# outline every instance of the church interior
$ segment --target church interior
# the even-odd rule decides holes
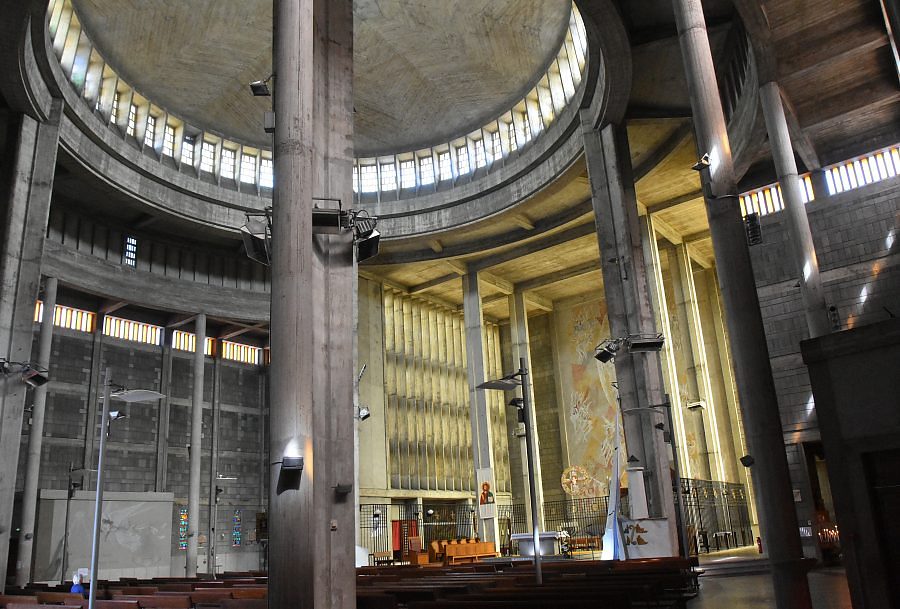
[[[618,607],[900,609],[900,402],[895,384],[900,355],[900,8],[897,0],[266,0],[222,1],[20,0],[4,3],[0,27],[0,531],[0,607],[401,609]]]

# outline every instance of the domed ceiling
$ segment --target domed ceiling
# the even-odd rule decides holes
[[[357,157],[409,150],[436,144],[475,129],[508,109],[521,98],[560,47],[571,9],[571,0],[355,0],[355,137]],[[262,126],[263,113],[270,107],[270,99],[252,97],[246,84],[271,74],[272,0],[73,0],[77,14],[98,50],[123,79],[155,103],[192,124],[255,146],[269,145]]]

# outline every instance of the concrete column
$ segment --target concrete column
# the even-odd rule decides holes
[[[583,130],[585,155],[590,181],[606,300],[612,338],[622,338],[637,334],[656,334],[656,329],[644,259],[627,135],[624,126],[609,124],[598,130],[587,124]],[[622,417],[628,455],[638,460],[630,466],[644,468],[651,517],[669,518],[669,532],[673,556],[677,551],[674,499],[668,454],[663,435],[654,426],[665,421],[665,414],[645,410]],[[664,404],[664,392],[658,353],[630,353],[623,347],[615,359],[615,366],[622,411]]]
[[[218,500],[219,496],[216,492],[219,475],[218,467],[219,455],[219,437],[221,412],[220,407],[221,353],[220,344],[217,344],[214,353],[211,409],[212,413],[212,423],[210,433],[210,485],[208,509],[207,534],[207,572],[215,574],[217,570],[218,534],[217,530],[218,522]]]
[[[189,447],[189,482],[188,505],[188,544],[186,557],[186,577],[196,577],[199,552],[200,493],[201,477],[202,447],[202,431],[204,384],[206,329],[206,315],[200,312],[195,320],[195,347],[193,363],[193,376],[191,422],[191,439]]]
[[[22,506],[16,574],[16,587],[25,587],[31,580],[35,521],[39,481],[45,411],[48,386],[46,384],[33,390],[32,422],[29,436]],[[47,277],[44,282],[43,309],[39,339],[39,345],[37,365],[49,370],[58,282],[56,277]]]
[[[534,397],[533,380],[534,373],[531,360],[530,343],[527,314],[527,305],[524,292],[516,290],[509,297],[509,303],[512,353],[513,362],[519,362],[523,357],[527,363],[528,374],[527,379],[530,386],[530,395]],[[543,507],[544,501],[539,444],[539,438],[536,414],[536,404],[532,404],[530,408],[526,409],[525,416],[528,416],[535,462],[534,466],[536,495],[536,502],[539,508],[538,521],[540,529],[544,531]],[[526,438],[523,431],[519,435],[517,427],[517,435],[520,440],[520,447],[522,458],[523,487],[525,491],[526,521],[530,529],[532,520],[529,487],[529,480],[527,464]]]
[[[743,220],[740,212],[730,148],[701,1],[697,0],[673,0],[674,9],[691,100],[698,151],[710,155],[710,166],[702,175],[706,197],[706,206],[731,342],[735,373],[748,444],[756,463],[754,477],[772,570],[777,606],[781,609],[808,609],[811,605],[808,583],[800,562],[802,554],[776,395]]]
[[[172,339],[173,331],[165,328],[162,349],[162,360],[160,384],[159,392],[165,396],[159,401],[157,442],[156,481],[155,486],[156,492],[164,492],[167,486],[168,439],[169,431],[169,397],[171,393],[172,363]]]
[[[788,248],[793,255],[796,271],[800,278],[800,287],[806,321],[812,339],[830,332],[831,324],[829,320],[819,272],[817,257],[802,193],[803,186],[800,181],[783,106],[780,87],[776,82],[768,82],[760,88],[760,100],[769,136],[769,142],[785,206],[784,215],[788,229]]]
[[[0,224],[0,286],[0,355],[11,361],[29,361],[31,357],[34,306],[38,295],[41,260],[48,218],[58,143],[61,100],[54,100],[48,120],[40,123],[28,116],[8,112],[0,114],[0,120],[7,122],[0,131],[0,145],[4,151],[0,176],[0,202],[3,220]],[[0,573],[6,574],[26,387],[18,375],[0,375]],[[4,590],[5,580],[0,580],[0,593]]]
[[[661,271],[660,253],[652,217],[647,215],[641,225],[641,231],[645,264],[647,269],[650,292],[656,315],[657,326],[666,338],[660,361],[660,365],[671,407],[673,431],[672,441],[679,456],[678,462],[679,468],[678,477],[685,478],[695,477],[688,456],[683,404],[677,370],[672,327],[670,323],[669,310],[666,300],[665,286]]]
[[[690,272],[690,262],[678,253],[677,246],[663,248],[668,261],[668,268],[672,291],[674,322],[669,329],[673,334],[669,337],[675,347],[673,364],[676,368],[677,379],[685,381],[676,386],[679,397],[679,416],[683,420],[686,431],[686,438],[693,437],[696,447],[697,458],[692,458],[686,445],[682,462],[690,465],[695,478],[713,480],[713,470],[709,458],[706,434],[703,425],[702,414],[695,410],[688,410],[688,404],[706,396],[701,393],[692,335],[693,330],[690,318],[690,289],[685,289],[685,274]],[[684,268],[685,262],[689,267]]]
[[[352,54],[353,32],[352,3],[348,0],[276,0],[274,6],[274,44],[276,133],[274,143],[275,185],[273,213],[270,398],[269,605],[302,609],[351,609],[355,607],[354,546],[355,507],[353,503],[354,457],[353,282],[357,281],[353,260],[352,234],[312,235],[313,197],[321,207],[337,207],[336,198],[347,208],[352,200]],[[303,457],[303,472],[283,470],[284,457]]]
[[[477,272],[470,272],[463,276],[463,299],[465,330],[465,356],[468,380],[473,461],[474,466],[473,477],[478,481],[477,472],[480,469],[490,468],[493,477],[492,429],[485,391],[475,388],[485,381],[485,369],[483,333],[483,318],[480,291]],[[498,521],[496,517],[488,519],[480,519],[481,538],[485,541],[499,542]],[[480,493],[480,489],[476,488],[474,493]]]

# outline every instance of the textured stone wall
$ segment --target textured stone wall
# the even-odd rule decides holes
[[[819,262],[826,303],[836,308],[836,319],[842,330],[883,320],[892,315],[900,315],[900,180],[895,179],[811,202],[807,209]],[[802,442],[819,441],[818,422],[807,370],[801,359],[799,343],[809,336],[803,311],[798,282],[798,271],[794,268],[788,248],[787,226],[779,213],[762,219],[764,243],[751,248],[751,252],[786,442],[800,526],[815,524],[815,506]],[[819,553],[814,538],[804,538],[806,555],[814,556]]]
[[[164,348],[58,328],[54,329],[44,433],[40,488],[66,490],[69,466],[96,468],[100,399],[91,407],[91,398],[101,392],[101,373],[109,365],[115,383],[131,388],[154,389],[168,395],[168,402],[127,405],[113,401],[113,406],[127,411],[128,418],[115,422],[108,441],[106,491],[171,492],[175,497],[172,522],[173,575],[183,574],[184,554],[178,547],[178,512],[187,504],[192,374],[192,354],[172,351],[170,383],[163,387]],[[267,501],[267,428],[264,368],[207,357],[205,376],[201,486],[200,532],[208,530],[213,436],[213,407],[219,411],[217,474],[236,480],[222,480],[217,521],[219,569],[241,570],[260,567],[260,545],[254,542],[256,512],[264,511]],[[24,464],[31,418],[27,415],[23,426],[17,487],[20,492],[24,484]],[[241,546],[232,546],[236,509],[240,512]],[[201,545],[201,570],[205,565],[206,544]],[[35,323],[34,358],[37,348],[39,325]],[[84,486],[89,490],[94,488],[93,476]],[[165,467],[159,471],[161,456],[165,455]],[[159,434],[162,415],[164,435]]]

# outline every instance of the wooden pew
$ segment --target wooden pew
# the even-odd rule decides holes
[[[0,595],[0,608],[5,608],[8,604],[13,603],[23,605],[21,604],[37,605],[38,601],[36,596],[5,595]]]
[[[68,605],[80,607],[84,597],[79,594],[75,594],[59,592],[38,592],[36,596],[38,604],[47,605]]]

